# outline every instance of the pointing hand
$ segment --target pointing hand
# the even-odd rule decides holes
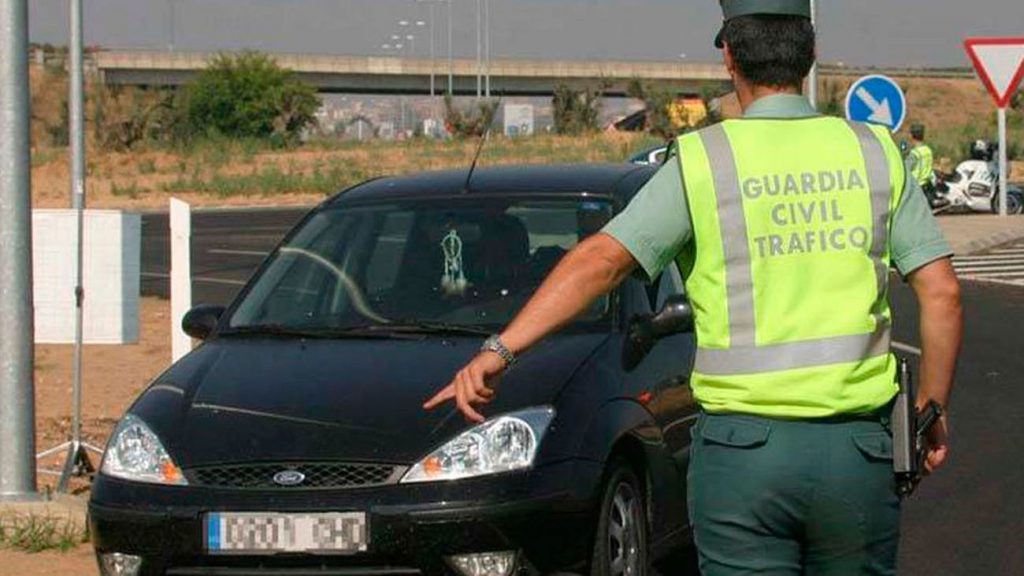
[[[451,382],[423,405],[423,409],[430,410],[447,402],[454,399],[459,410],[471,421],[479,423],[484,421],[484,417],[474,409],[473,405],[489,403],[495,397],[495,391],[492,385],[507,367],[505,361],[499,356],[492,352],[482,352],[457,373]]]

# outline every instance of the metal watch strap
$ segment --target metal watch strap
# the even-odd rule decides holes
[[[503,359],[509,367],[516,363],[516,356],[500,339],[499,335],[495,334],[487,338],[481,347],[481,351],[487,351],[495,353]]]

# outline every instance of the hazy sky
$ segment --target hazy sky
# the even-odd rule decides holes
[[[384,54],[380,46],[400,31],[397,22],[404,18],[428,20],[429,4],[410,0],[84,0],[86,43],[116,48],[166,49],[170,36],[170,6],[173,1],[175,47],[179,50],[258,49],[267,51],[336,54]],[[715,0],[491,0],[493,58],[584,58],[630,60],[678,60],[683,53],[688,61],[718,61],[719,55],[710,44],[722,18]],[[960,42],[968,35],[1024,35],[1024,0],[820,0],[820,54],[824,61],[861,65],[904,66],[967,66]],[[30,0],[30,28],[32,41],[65,43],[68,0]],[[476,0],[453,0],[456,54],[475,55]],[[446,3],[437,4],[437,55],[447,54]],[[421,27],[415,46],[419,56],[429,53],[429,32]]]

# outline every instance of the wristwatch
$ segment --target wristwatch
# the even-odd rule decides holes
[[[500,336],[496,334],[487,338],[483,343],[480,350],[483,352],[492,352],[498,355],[505,361],[507,366],[510,367],[517,361],[516,355],[500,340]]]

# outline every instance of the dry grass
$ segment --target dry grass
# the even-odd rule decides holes
[[[90,207],[147,208],[164,207],[170,195],[198,204],[309,204],[369,178],[431,170],[468,167],[480,140],[431,141],[417,139],[399,142],[379,141],[362,142],[314,142],[295,150],[272,150],[259,143],[223,141],[199,142],[187,149],[150,149],[127,153],[91,152],[87,194]],[[632,134],[596,134],[577,137],[542,135],[517,140],[494,136],[484,149],[480,163],[486,165],[598,162],[622,162],[638,149],[656,142],[648,136]],[[67,206],[67,153],[37,149],[33,178],[34,206],[41,207]]]

